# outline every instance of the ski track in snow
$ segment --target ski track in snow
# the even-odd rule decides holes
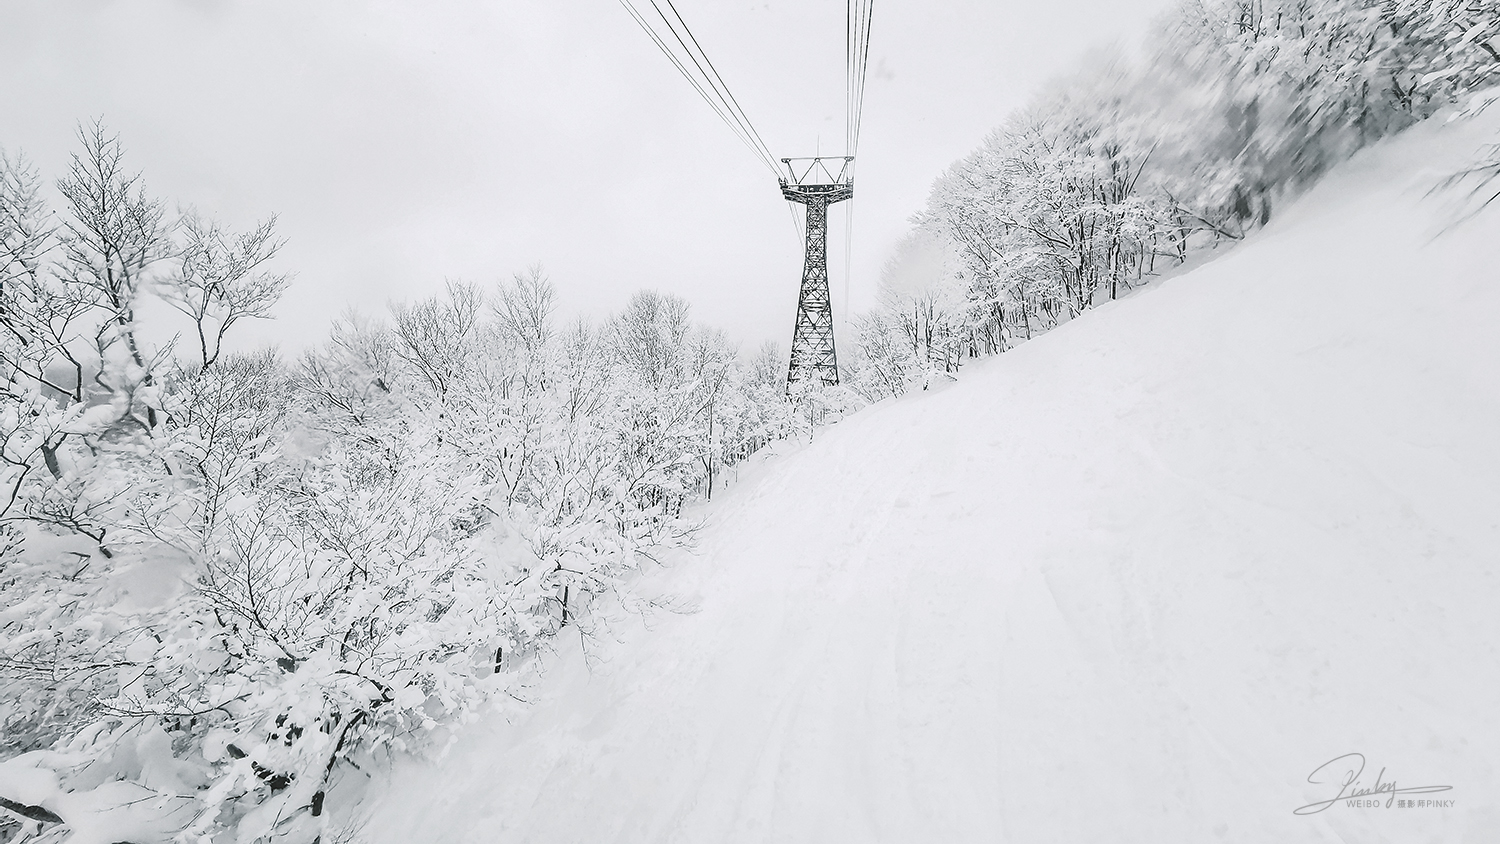
[[[963,371],[961,382],[885,403],[822,432],[813,444],[752,472],[706,509],[699,553],[651,576],[664,591],[696,599],[698,613],[662,616],[601,646],[591,669],[565,642],[533,708],[510,725],[497,718],[475,726],[440,764],[403,763],[374,794],[370,842],[1500,842],[1500,611],[1500,259],[1500,207],[1435,238],[1450,202],[1426,190],[1496,135],[1500,108],[1469,123],[1429,122],[1360,154],[1253,239],[1217,260]],[[1452,784],[1453,808],[1291,810],[1337,791],[1305,782],[1316,766],[1353,751],[1400,785]]]

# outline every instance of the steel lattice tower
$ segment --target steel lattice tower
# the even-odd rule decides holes
[[[779,180],[786,200],[806,205],[805,261],[794,328],[787,383],[789,388],[812,372],[826,385],[838,385],[838,378],[833,319],[827,264],[827,209],[829,205],[852,198],[851,157],[783,159],[790,177]],[[836,175],[828,168],[827,162],[842,163]]]

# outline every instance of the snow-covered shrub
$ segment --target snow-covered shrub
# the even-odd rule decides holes
[[[315,841],[329,834],[340,791],[362,778],[359,766],[387,753],[435,750],[486,701],[521,693],[549,640],[570,625],[587,635],[598,600],[624,594],[639,564],[691,540],[683,504],[712,490],[715,473],[771,438],[791,434],[799,419],[773,355],[742,363],[720,333],[689,322],[686,302],[646,291],[605,326],[554,324],[552,287],[537,269],[493,292],[454,283],[443,296],[393,307],[389,322],[352,317],[336,325],[325,344],[290,365],[273,353],[226,352],[223,341],[237,321],[265,316],[290,278],[269,268],[279,246],[272,220],[240,234],[190,213],[175,221],[124,167],[120,142],[96,125],[82,130],[83,149],[60,186],[68,204],[57,228],[40,200],[39,175],[21,160],[0,157],[0,346],[5,384],[0,414],[0,814],[22,821],[27,842]],[[140,304],[154,295],[186,318],[179,353],[149,348],[136,317]]]

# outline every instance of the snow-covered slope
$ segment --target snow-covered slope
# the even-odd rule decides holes
[[[543,702],[515,723],[480,724],[438,766],[404,766],[379,793],[365,836],[373,842],[1416,842],[1500,842],[1500,227],[1500,206],[1440,236],[1452,199],[1425,195],[1439,177],[1463,164],[1500,127],[1500,107],[1474,121],[1420,126],[1355,158],[1253,240],[1206,265],[965,371],[960,384],[876,406],[741,483],[707,509],[699,556],[658,575],[659,586],[702,607],[601,644],[592,671],[567,652],[539,692]],[[1365,755],[1359,787],[1451,785],[1452,789],[1299,815],[1292,810],[1337,796],[1350,757],[1314,775],[1315,768],[1351,752]],[[1453,800],[1451,807],[1402,808],[1405,799]]]

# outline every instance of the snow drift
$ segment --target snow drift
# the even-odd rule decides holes
[[[959,384],[881,404],[836,426],[807,448],[770,464],[708,507],[698,555],[655,575],[660,590],[698,604],[695,614],[660,614],[583,654],[563,651],[527,714],[474,726],[438,766],[404,763],[371,792],[363,837],[376,842],[829,842],[1500,841],[1500,375],[1499,205],[1455,226],[1457,194],[1428,192],[1495,136],[1500,108],[1471,121],[1424,123],[1355,157],[1252,240],[1205,265],[965,371]]]

